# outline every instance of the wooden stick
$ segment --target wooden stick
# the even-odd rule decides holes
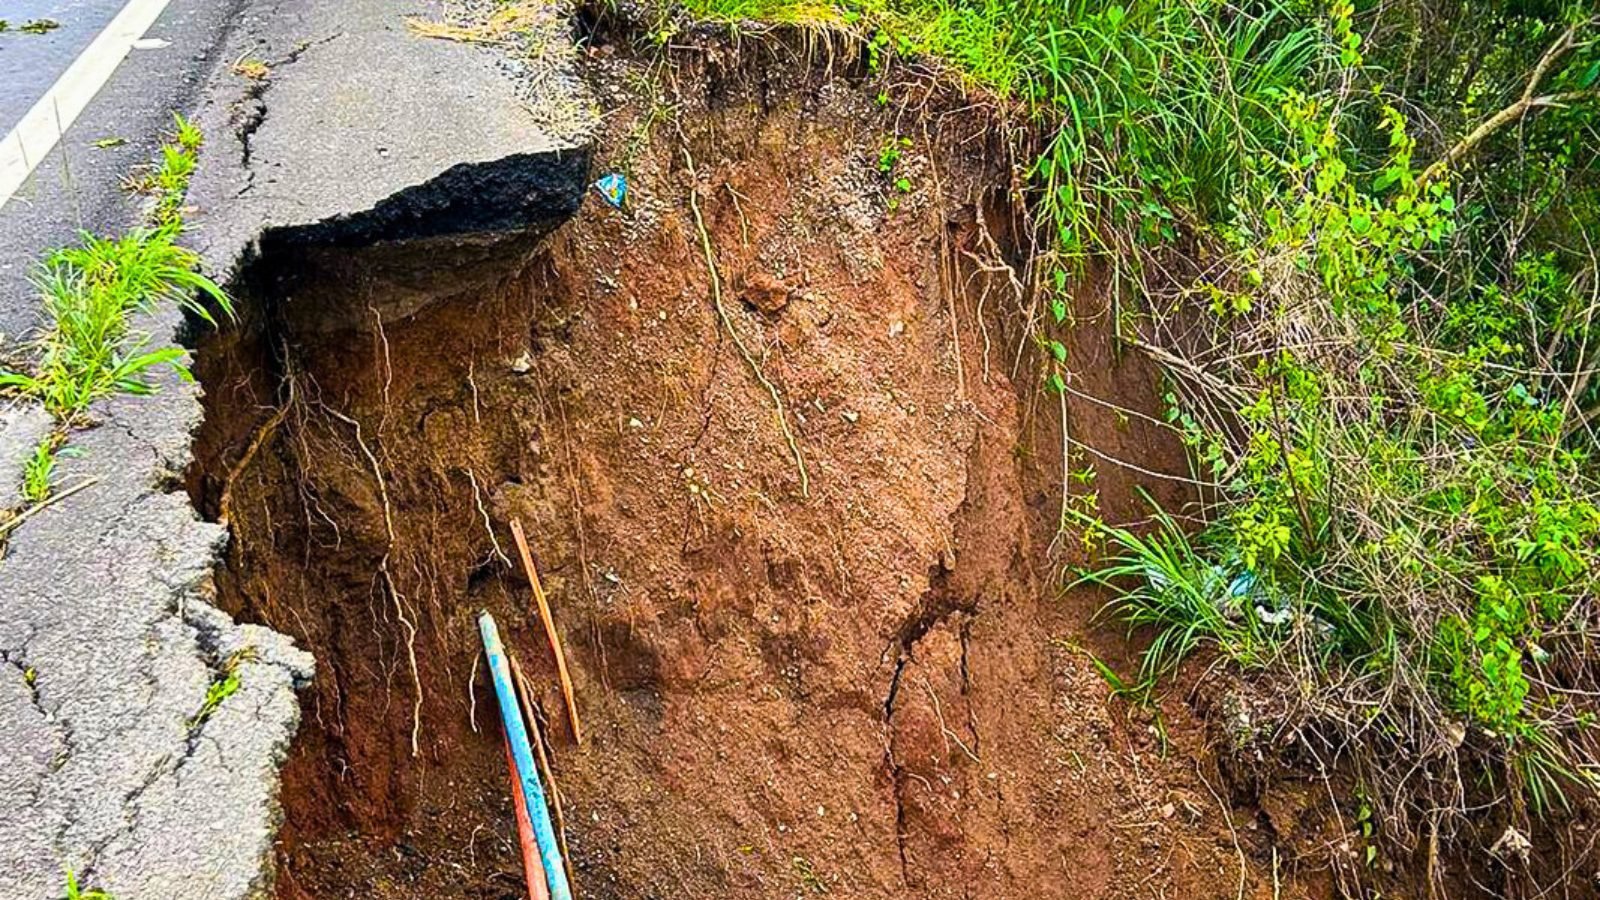
[[[522,525],[518,519],[512,517],[511,526],[523,565],[530,582],[539,613],[556,661],[561,687],[575,742],[582,745],[582,732],[573,689],[563,650],[548,602],[543,591]]]
[[[508,648],[507,655],[524,716],[528,724],[541,776],[547,787],[555,818],[557,837],[561,849],[563,862],[570,886],[575,884],[566,837],[566,830],[562,800],[543,741],[542,729],[533,706],[531,686],[516,659]]]

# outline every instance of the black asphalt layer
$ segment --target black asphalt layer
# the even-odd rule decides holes
[[[164,134],[170,131],[174,113],[191,113],[201,85],[215,65],[223,41],[242,4],[241,0],[174,0],[145,36],[169,42],[157,49],[134,49],[20,191],[0,209],[0,357],[11,356],[39,324],[39,309],[28,277],[47,250],[73,242],[80,231],[116,235],[136,222],[141,206],[120,187],[126,176],[155,157]],[[10,0],[0,5],[0,15],[12,24],[0,39],[0,117],[6,117],[0,133],[8,131],[122,6],[120,0]],[[34,16],[55,18],[62,26],[43,35],[15,33],[19,24]],[[31,96],[16,111],[15,92]],[[122,139],[116,146],[96,147],[103,139]]]

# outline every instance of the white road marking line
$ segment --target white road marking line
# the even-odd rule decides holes
[[[0,208],[7,203],[109,79],[135,43],[154,23],[171,0],[130,0],[123,8],[0,142]]]

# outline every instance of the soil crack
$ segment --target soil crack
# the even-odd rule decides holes
[[[910,888],[910,861],[907,849],[906,770],[894,755],[895,716],[902,678],[919,642],[938,625],[956,613],[976,614],[976,600],[957,598],[950,587],[951,567],[943,555],[929,570],[928,587],[916,606],[902,623],[891,646],[895,649],[894,667],[884,701],[885,765],[889,773],[894,800],[896,841],[903,883]],[[968,683],[967,660],[967,635],[970,622],[959,628],[962,649],[961,662],[962,692],[966,693]]]

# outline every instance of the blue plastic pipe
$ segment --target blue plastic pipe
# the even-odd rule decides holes
[[[550,890],[551,900],[571,900],[571,894],[553,825],[534,762],[528,735],[515,694],[510,670],[495,621],[489,612],[482,610],[478,620],[502,719],[520,781],[523,795]]]

